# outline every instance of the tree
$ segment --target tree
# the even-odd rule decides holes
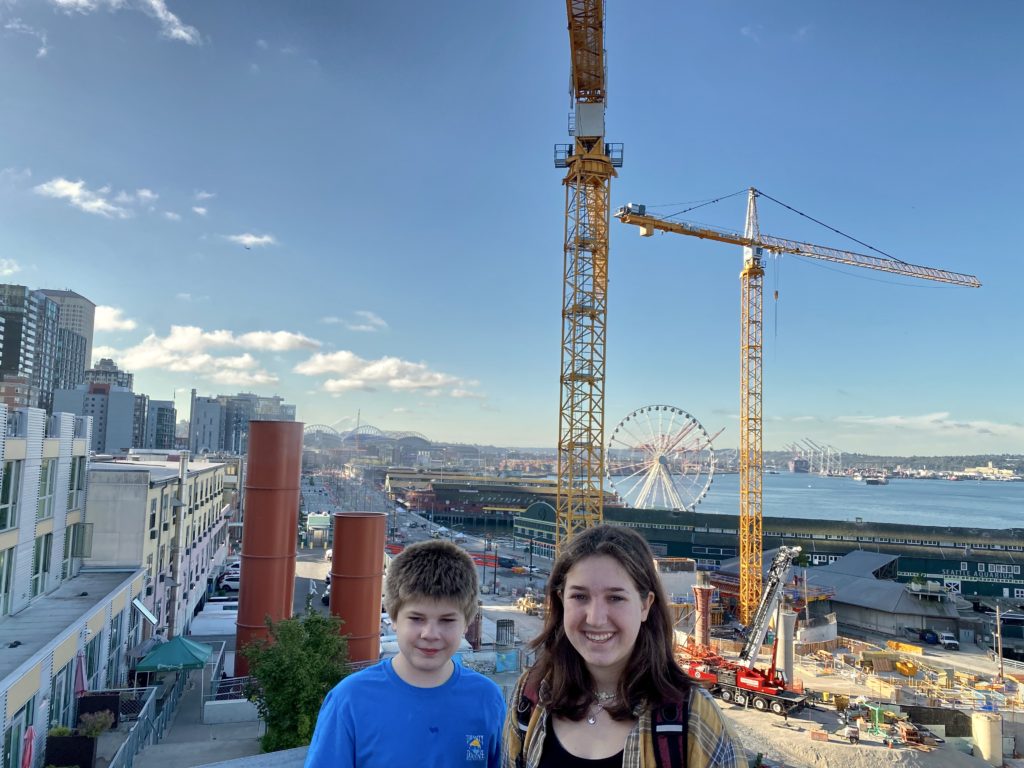
[[[347,640],[340,634],[342,622],[339,618],[319,613],[312,608],[312,594],[306,600],[305,613],[275,623],[268,619],[269,640],[258,640],[246,646],[242,652],[249,662],[252,682],[247,693],[255,703],[267,729],[260,743],[263,751],[270,752],[304,746],[310,743],[320,706],[327,694],[348,672]]]

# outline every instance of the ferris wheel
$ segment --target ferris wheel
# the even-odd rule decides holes
[[[611,433],[606,461],[610,483],[619,497],[633,508],[654,509],[693,510],[707,494],[713,480],[715,460],[712,444],[713,438],[693,416],[677,407],[666,405],[651,405],[637,409],[625,417]]]

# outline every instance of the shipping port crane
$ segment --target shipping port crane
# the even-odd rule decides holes
[[[564,168],[565,206],[563,249],[563,290],[555,540],[557,551],[576,531],[599,524],[603,520],[605,359],[610,208],[610,183],[622,161],[622,145],[605,143],[606,71],[603,30],[605,13],[604,0],[566,0],[574,109],[569,119],[573,144],[555,145],[554,161],[556,168]]]
[[[624,223],[639,226],[641,236],[651,236],[656,230],[743,246],[743,267],[741,271],[740,440],[740,566],[739,605],[742,622],[749,624],[761,598],[762,576],[762,488],[764,470],[762,451],[762,291],[764,271],[762,261],[765,254],[789,254],[912,277],[969,287],[980,287],[980,281],[974,276],[909,263],[893,258],[858,253],[760,234],[756,199],[762,194],[754,188],[749,188],[744,234],[705,225],[661,219],[647,214],[645,206],[631,203],[617,210],[616,217]]]

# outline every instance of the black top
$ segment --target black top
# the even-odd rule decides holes
[[[623,764],[624,750],[620,750],[617,754],[605,758],[593,759],[584,758],[573,755],[565,749],[555,734],[553,723],[549,717],[545,740],[541,759],[539,763],[539,768],[620,768]]]

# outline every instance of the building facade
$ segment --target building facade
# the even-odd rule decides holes
[[[85,339],[86,344],[84,352],[84,369],[92,366],[92,352],[96,304],[72,290],[40,289],[39,293],[43,294],[59,305],[60,309],[60,316],[59,327],[70,331]],[[70,387],[81,383],[82,379],[73,382]]]
[[[57,341],[60,308],[57,303],[40,292],[31,290],[22,285],[0,284],[0,315],[4,320],[3,346],[0,352],[0,374],[6,385],[3,390],[5,404],[11,407],[37,407],[49,412],[52,407],[52,394],[56,369]]]
[[[122,370],[110,359],[102,357],[95,367],[85,370],[85,383],[109,384],[121,387],[133,392],[133,373]]]
[[[143,443],[141,447],[149,449],[170,450],[174,448],[176,421],[177,414],[174,401],[150,400],[147,408],[145,434]]]
[[[54,381],[54,389],[71,389],[84,381],[86,365],[86,358],[87,340],[77,333],[66,328],[58,328]]]
[[[89,690],[122,685],[127,671],[127,648],[139,640],[141,616],[132,603],[144,587],[141,568],[92,570],[83,560],[89,555],[86,510],[91,420],[61,412],[49,417],[40,409],[0,407],[0,449],[3,457],[0,480],[0,636],[4,640],[0,663],[0,765],[21,766],[30,725],[36,737],[30,743],[35,756],[43,755],[47,728],[57,725],[73,726],[77,720],[75,691],[76,670],[81,667],[81,682]]]
[[[201,397],[192,389],[189,434],[189,449],[196,455],[206,452],[220,452],[238,455],[246,453],[248,446],[249,422],[253,420],[276,420],[295,421],[295,405],[285,404],[280,396],[265,397],[250,393],[241,393],[234,395],[219,395],[215,397]]]
[[[204,600],[209,580],[217,567],[224,562],[227,549],[227,523],[233,514],[234,493],[226,485],[228,465],[218,462],[191,462],[186,453],[175,455],[146,455],[143,451],[123,460],[93,462],[90,471],[90,495],[87,515],[94,528],[90,566],[109,568],[143,568],[146,572],[143,602],[159,620],[153,629],[167,638],[186,634],[193,615]]]
[[[91,448],[96,454],[126,455],[133,446],[136,420],[136,396],[129,390],[122,387],[106,384],[82,384],[72,390],[57,390],[54,394],[55,407],[59,410],[81,416],[91,416],[93,424]]]

